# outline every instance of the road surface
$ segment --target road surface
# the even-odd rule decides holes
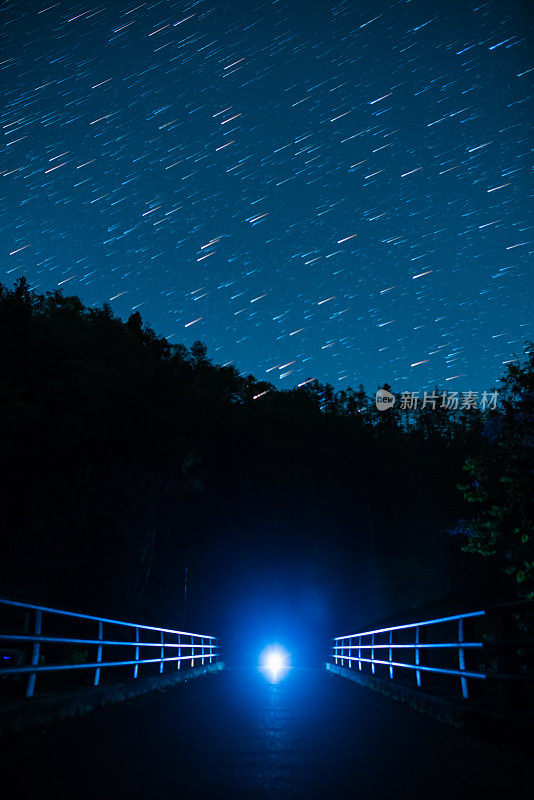
[[[233,669],[99,711],[84,718],[60,722],[43,731],[21,734],[1,744],[3,798],[48,798],[61,799],[141,798],[148,800],[194,798],[264,799],[361,798],[365,800],[436,798],[506,798],[530,796],[534,771],[525,755],[475,740],[424,717],[398,703],[319,669],[293,669],[281,684],[272,686],[255,670]]]

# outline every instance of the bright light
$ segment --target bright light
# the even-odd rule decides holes
[[[279,675],[284,665],[284,660],[280,653],[276,652],[272,652],[268,657],[266,666],[269,671],[275,676]]]
[[[277,645],[271,645],[262,652],[260,659],[260,669],[269,682],[275,684],[281,681],[286,675],[290,668],[290,663],[289,654],[281,647]]]

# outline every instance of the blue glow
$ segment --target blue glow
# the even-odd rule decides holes
[[[289,654],[284,648],[279,645],[270,645],[262,651],[260,658],[260,669],[267,681],[273,684],[279,683],[287,674],[291,666]]]

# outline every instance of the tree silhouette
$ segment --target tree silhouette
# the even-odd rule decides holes
[[[362,387],[339,390],[313,379],[287,391],[212,361],[203,343],[169,345],[135,312],[124,323],[108,306],[87,309],[79,299],[57,291],[38,295],[23,278],[11,290],[0,285],[0,441],[0,498],[4,527],[0,593],[72,606],[134,616],[151,611],[162,620],[173,606],[175,574],[208,557],[223,539],[222,552],[237,553],[240,547],[259,547],[261,525],[270,518],[269,535],[278,552],[298,560],[313,550],[335,552],[335,564],[343,563],[347,594],[363,582],[362,564],[372,564],[375,576],[402,562],[392,602],[417,595],[421,604],[455,588],[462,569],[444,570],[444,549],[451,541],[443,532],[462,514],[462,502],[455,485],[468,452],[478,457],[491,442],[481,425],[496,425],[495,417],[460,413],[456,420],[430,412],[424,425],[401,428],[398,407],[380,412]],[[509,404],[497,431],[505,444],[497,449],[508,494],[514,497],[513,519],[527,511],[521,474],[526,452],[528,373],[521,369],[508,380]],[[514,541],[513,551],[521,586],[528,585],[529,541]],[[462,552],[451,548],[445,555],[453,565],[464,565]],[[502,502],[502,530],[513,520]],[[230,521],[220,536],[217,532],[224,518]]]
[[[496,560],[500,568],[515,580],[519,596],[534,599],[534,346],[528,342],[525,348],[526,359],[523,364],[510,364],[502,382],[504,391],[503,410],[489,416],[483,429],[484,444],[478,453],[468,458],[463,466],[469,481],[459,486],[466,500],[478,509],[473,517],[460,522],[451,532],[461,536],[464,551]]]

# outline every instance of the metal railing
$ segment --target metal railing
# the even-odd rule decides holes
[[[26,697],[33,697],[37,675],[45,673],[62,673],[73,670],[94,670],[93,686],[99,685],[103,668],[133,667],[131,678],[138,679],[140,665],[159,664],[159,674],[163,673],[166,665],[172,665],[179,669],[184,665],[193,668],[211,664],[220,657],[220,649],[215,636],[169,629],[62,610],[0,598],[0,607],[23,610],[24,614],[23,633],[15,633],[10,630],[0,632],[0,676],[27,676]],[[94,625],[94,636],[45,635],[48,623],[52,619]],[[54,657],[63,645],[83,645],[94,649],[94,659],[85,660],[85,650],[79,658],[79,663],[46,663],[51,653]],[[123,656],[130,655],[133,647],[133,658]],[[156,657],[145,657],[153,652]],[[112,658],[112,654],[118,654],[119,658]],[[130,638],[119,638],[126,634]],[[149,635],[154,640],[146,640]],[[24,663],[29,656],[29,663]]]
[[[466,668],[466,652],[480,650],[484,647],[483,639],[468,640],[465,636],[465,621],[484,617],[486,612],[482,610],[468,613],[438,618],[335,637],[331,655],[333,662],[352,669],[356,664],[358,670],[362,672],[362,665],[369,663],[372,675],[375,675],[377,666],[384,667],[390,679],[394,679],[396,670],[406,670],[415,675],[417,687],[421,687],[423,674],[428,673],[458,677],[463,699],[468,699],[469,695],[468,680],[485,680],[488,676],[484,669]],[[430,633],[437,641],[422,641]],[[439,638],[444,629],[448,632],[448,638]],[[451,655],[456,662],[454,667],[451,662]],[[426,657],[432,651],[432,660]],[[443,652],[447,653],[447,658],[443,659]],[[408,653],[412,658],[406,661]],[[423,638],[422,628],[426,634]]]
[[[423,683],[428,691],[448,694],[460,692],[464,699],[524,709],[534,707],[534,602],[526,600],[490,606],[482,610],[430,619],[339,636],[334,639],[330,658],[335,665],[389,680],[399,679],[421,688]]]

